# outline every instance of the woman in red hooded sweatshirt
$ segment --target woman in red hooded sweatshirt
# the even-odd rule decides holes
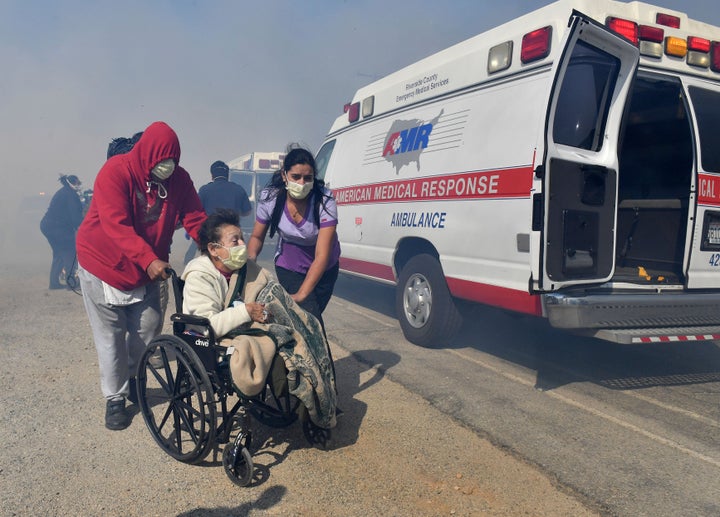
[[[161,316],[160,298],[158,281],[166,279],[172,235],[180,222],[193,239],[197,240],[198,231],[206,216],[189,174],[179,166],[180,148],[178,137],[171,127],[162,122],[155,122],[148,127],[129,153],[110,157],[96,176],[91,204],[77,234],[78,274],[98,356],[102,391],[106,399],[105,426],[113,430],[124,429],[130,424],[130,416],[125,407],[126,398],[133,400],[135,369],[146,344],[156,335]]]

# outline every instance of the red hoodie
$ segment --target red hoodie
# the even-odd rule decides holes
[[[94,184],[92,200],[87,214],[78,230],[76,242],[78,261],[83,268],[113,287],[123,290],[133,289],[151,282],[145,270],[156,259],[168,261],[172,237],[178,223],[182,222],[186,231],[197,241],[199,228],[207,217],[188,173],[178,165],[180,154],[179,140],[173,129],[163,122],[155,122],[149,126],[129,153],[111,157],[99,171]],[[153,179],[148,193],[148,182],[152,180],[150,172],[157,163],[170,158],[175,160],[176,166],[172,175],[161,183]],[[165,199],[159,198],[158,182],[168,191]]]

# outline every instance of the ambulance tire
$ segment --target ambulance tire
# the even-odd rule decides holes
[[[396,295],[396,311],[405,338],[412,343],[426,347],[439,346],[448,342],[458,331],[463,320],[450,293],[438,260],[428,254],[420,254],[411,258],[400,271]]]

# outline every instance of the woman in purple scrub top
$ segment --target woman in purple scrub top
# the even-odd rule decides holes
[[[315,177],[315,160],[310,152],[300,147],[290,151],[284,159],[283,168],[274,174],[268,186],[261,192],[256,210],[256,220],[248,245],[248,258],[255,260],[260,253],[269,229],[271,239],[277,233],[279,237],[274,257],[276,275],[280,283],[298,305],[316,317],[324,328],[322,315],[331,297],[338,274],[340,251],[336,230],[338,220],[336,203],[329,189],[325,188],[324,181]]]

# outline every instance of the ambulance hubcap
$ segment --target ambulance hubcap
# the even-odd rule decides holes
[[[410,325],[416,328],[421,328],[426,324],[430,316],[432,305],[432,297],[430,284],[426,278],[420,274],[414,274],[409,278],[404,291],[403,304],[405,312],[405,316]]]

